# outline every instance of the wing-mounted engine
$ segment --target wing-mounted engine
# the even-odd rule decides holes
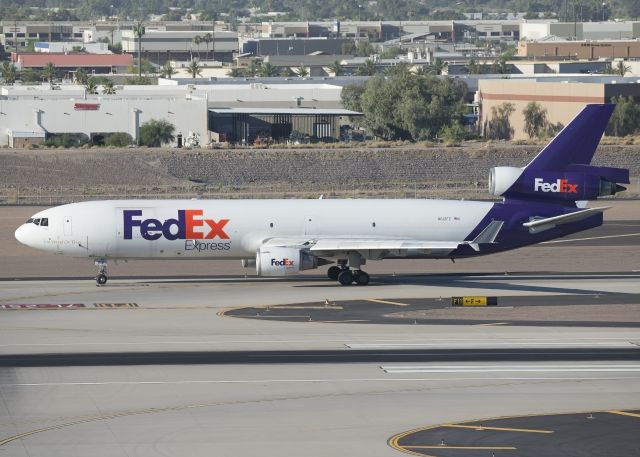
[[[301,271],[313,269],[330,262],[312,255],[306,250],[295,247],[270,247],[269,246],[259,248],[256,254],[256,267],[257,275],[262,276],[282,276],[295,275]]]
[[[593,200],[603,196],[610,196],[625,190],[619,183],[629,183],[629,171],[625,169],[602,167],[580,164],[570,164],[562,171],[542,171],[525,168],[505,167],[496,167],[491,169],[489,180],[489,190],[491,194],[511,198],[535,198],[549,200],[574,201],[581,200]]]

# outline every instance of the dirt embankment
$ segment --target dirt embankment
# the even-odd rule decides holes
[[[521,166],[531,159],[541,147],[533,146],[471,144],[456,148],[435,147],[431,148],[399,147],[384,149],[353,148],[349,149],[189,150],[138,149],[38,150],[0,150],[0,204],[31,203],[51,204],[98,198],[152,197],[282,197],[353,196],[463,198],[487,198],[486,185],[489,168],[502,165]],[[640,196],[640,145],[628,146],[601,146],[594,161],[596,165],[629,168],[633,177],[628,196]]]

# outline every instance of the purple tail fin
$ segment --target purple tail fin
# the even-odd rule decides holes
[[[590,164],[597,147],[607,126],[610,117],[615,107],[613,104],[589,104],[567,125],[554,137],[551,141],[527,166],[526,170],[543,171],[564,171],[570,164]]]

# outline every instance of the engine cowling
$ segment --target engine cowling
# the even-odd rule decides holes
[[[625,170],[584,165],[575,165],[566,170],[558,172],[533,170],[510,167],[496,167],[491,169],[489,180],[489,190],[491,194],[511,198],[535,198],[539,199],[572,201],[583,200],[593,200],[603,196],[609,196],[625,190],[625,187],[621,186],[616,182],[623,182],[628,183],[628,176],[624,175]]]
[[[495,167],[490,169],[489,184],[489,191],[492,195],[499,196],[503,195],[508,190],[512,187],[523,173],[523,169],[516,167]]]
[[[257,275],[262,276],[282,276],[295,275],[301,271],[313,269],[317,268],[319,264],[319,259],[305,251],[296,248],[286,247],[260,247],[256,254],[256,267]]]

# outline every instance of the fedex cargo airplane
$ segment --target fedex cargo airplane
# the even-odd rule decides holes
[[[34,215],[15,232],[15,237],[24,245],[58,254],[93,259],[98,268],[97,285],[107,283],[107,261],[113,259],[241,259],[244,266],[255,266],[258,276],[286,276],[335,262],[327,271],[327,276],[343,285],[369,284],[369,276],[362,268],[367,261],[387,259],[457,259],[496,253],[542,242],[599,226],[603,223],[603,207],[586,209],[582,202],[626,190],[618,183],[629,183],[629,171],[625,169],[591,166],[591,160],[615,106],[606,104],[593,104],[586,107],[524,167],[496,167],[490,170],[489,189],[492,196],[502,196],[502,201],[457,201],[407,199],[227,200],[119,200],[73,203],[44,210]]]

